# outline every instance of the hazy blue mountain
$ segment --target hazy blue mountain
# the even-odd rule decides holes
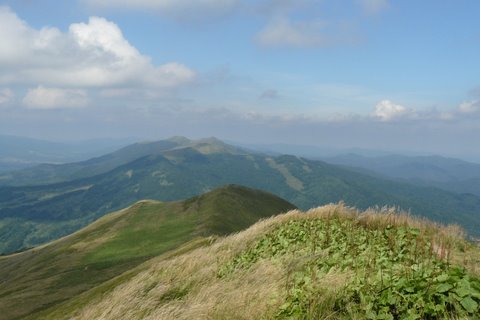
[[[256,152],[260,152],[273,155],[289,154],[314,159],[319,159],[333,157],[340,155],[354,153],[369,157],[389,155],[392,153],[382,150],[355,148],[337,148],[331,147],[300,144],[273,143],[267,144],[239,143],[241,142],[228,141],[230,143],[242,147],[242,148]]]
[[[465,161],[457,159],[438,156],[431,156],[413,157],[397,155],[393,155],[376,157],[367,157],[356,154],[347,154],[323,159],[330,163],[355,168],[361,168],[363,172],[367,172],[379,174],[388,177],[396,179],[401,179],[418,185],[433,186],[456,192],[480,195],[480,164]]]
[[[89,177],[109,171],[119,166],[144,156],[156,154],[179,147],[184,147],[193,146],[201,149],[203,144],[211,142],[212,138],[195,141],[190,140],[184,137],[173,137],[169,139],[153,142],[143,142],[132,144],[111,153],[90,159],[85,161],[62,164],[43,164],[22,170],[0,174],[0,185],[18,186],[27,185],[42,185],[61,182]]]
[[[42,163],[65,163],[84,160],[113,151],[126,144],[131,143],[131,139],[100,139],[71,142],[53,142],[37,139],[5,135],[0,135],[0,172],[29,168]]]
[[[343,201],[347,204],[361,208],[378,205],[395,205],[440,222],[461,224],[473,234],[480,234],[480,197],[466,194],[457,194],[430,187],[420,187],[409,184],[374,177],[320,161],[309,160],[293,156],[272,156],[248,152],[231,146],[213,138],[194,141],[176,138],[163,141],[132,145],[113,154],[123,153],[134,159],[134,152],[124,151],[139,150],[140,157],[98,175],[47,185],[0,188],[0,252],[9,252],[49,241],[77,230],[106,213],[123,207],[142,199],[169,201],[184,199],[227,184],[237,184],[270,192],[287,200],[301,208],[306,209],[328,203]],[[94,171],[98,163],[115,165],[101,157],[90,161]],[[110,154],[105,159],[116,159]],[[145,156],[144,150],[149,150]],[[88,166],[83,167],[88,171]]]

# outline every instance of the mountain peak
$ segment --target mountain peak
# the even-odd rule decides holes
[[[191,141],[190,147],[203,154],[213,154],[220,153],[237,154],[241,154],[246,153],[242,149],[226,143],[214,137],[208,137],[210,138],[205,138]]]
[[[173,142],[179,145],[186,145],[192,143],[192,140],[188,139],[187,137],[181,136],[173,136],[165,140],[168,141]]]
[[[198,142],[209,143],[215,144],[219,143],[222,144],[226,144],[223,141],[213,136],[210,137],[204,138],[202,138],[196,141]]]

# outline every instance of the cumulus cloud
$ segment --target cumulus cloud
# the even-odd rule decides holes
[[[464,102],[456,107],[449,110],[438,110],[436,107],[419,110],[406,107],[395,103],[389,100],[382,100],[376,105],[374,110],[370,115],[371,118],[384,122],[397,121],[438,121],[442,122],[449,121],[456,121],[470,119],[479,119],[476,117],[480,116],[480,100],[475,100]]]
[[[326,25],[324,21],[292,21],[286,17],[276,17],[269,22],[256,36],[256,40],[260,45],[268,47],[311,47],[328,45],[331,41],[321,32]]]
[[[13,99],[14,95],[13,91],[9,88],[4,88],[0,89],[0,106],[8,104]]]
[[[68,108],[82,107],[88,104],[88,98],[87,94],[84,90],[72,89],[46,88],[42,86],[38,86],[37,88],[32,89],[31,88],[23,99],[23,104],[27,107],[33,109],[45,109]]]
[[[401,105],[396,104],[389,100],[382,100],[376,105],[375,109],[371,115],[371,116],[380,120],[386,122],[394,120],[408,116],[413,114],[413,110],[407,108]]]
[[[64,33],[55,28],[44,27],[38,30],[31,27],[25,22],[21,20],[8,7],[0,7],[0,66],[2,72],[0,76],[0,84],[9,84],[13,83],[43,85],[54,87],[99,87],[146,86],[154,88],[169,88],[179,86],[194,80],[195,72],[182,64],[175,62],[168,63],[158,66],[153,65],[150,58],[142,54],[125,39],[120,29],[115,23],[99,17],[91,17],[87,23],[78,23],[70,25],[68,32]]]
[[[475,113],[479,111],[480,111],[480,100],[473,100],[475,101],[470,101],[461,103],[458,108],[458,110],[460,113],[467,114]]]
[[[371,14],[376,14],[382,11],[388,7],[388,0],[358,0],[360,4],[363,8],[366,13]]]
[[[197,19],[201,17],[220,16],[231,12],[240,1],[238,0],[82,0],[89,6],[95,8],[131,9],[152,10],[161,14],[170,15],[176,18],[183,19]]]

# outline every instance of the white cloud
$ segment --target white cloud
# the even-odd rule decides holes
[[[72,89],[46,88],[42,86],[38,86],[37,88],[32,89],[31,88],[23,99],[23,104],[29,108],[34,109],[45,109],[68,108],[73,108],[86,106],[88,103],[88,95],[84,90]]]
[[[270,47],[283,47],[287,46],[296,47],[311,47],[328,45],[330,42],[328,38],[322,34],[322,30],[326,25],[326,23],[321,21],[291,21],[286,17],[276,17],[269,22],[264,29],[257,34],[256,39],[260,45]]]
[[[5,105],[12,101],[13,97],[14,97],[14,93],[11,89],[7,88],[4,88],[0,89],[0,106]]]
[[[420,110],[406,107],[395,103],[389,100],[381,100],[376,106],[374,111],[370,115],[370,117],[384,122],[397,121],[430,121],[441,122],[457,120],[463,118],[466,113],[470,113],[480,111],[480,105],[478,105],[474,102],[468,103],[464,103],[455,109],[442,111],[434,107]]]
[[[231,12],[240,1],[238,0],[82,0],[89,6],[95,8],[131,9],[152,10],[162,14],[169,15],[179,19],[198,19],[207,16],[220,16],[225,14]]]
[[[157,66],[153,65],[150,58],[142,54],[125,39],[120,29],[115,23],[99,17],[91,17],[87,23],[78,23],[70,25],[68,32],[64,33],[55,28],[43,28],[39,30],[32,28],[25,22],[21,20],[8,7],[0,7],[0,66],[2,72],[0,76],[0,84],[42,84],[53,87],[115,87],[130,86],[161,88],[170,88],[185,84],[193,80],[195,76],[195,72],[180,63],[173,62]]]
[[[376,105],[375,109],[371,115],[373,117],[386,122],[394,120],[401,118],[414,114],[413,110],[407,108],[401,105],[396,104],[389,100],[382,100]]]
[[[459,105],[458,110],[460,113],[467,114],[475,113],[479,111],[480,111],[480,100],[473,100],[475,101],[463,102],[463,103]]]
[[[389,0],[358,0],[361,5],[366,13],[371,14],[376,14],[382,11],[387,8],[389,4]]]

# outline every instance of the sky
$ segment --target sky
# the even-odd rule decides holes
[[[431,153],[480,159],[480,45],[480,2],[476,0],[402,0],[77,0],[61,1],[45,0],[0,1],[0,133],[62,141],[98,138],[136,137],[153,140],[180,134],[194,138],[212,136],[245,143],[271,143],[304,144],[340,148],[363,148],[403,152]]]

